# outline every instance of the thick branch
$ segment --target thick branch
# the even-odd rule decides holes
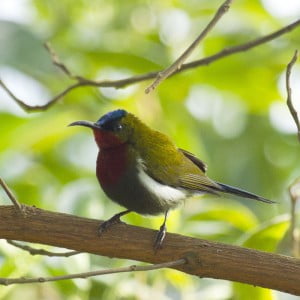
[[[294,258],[213,242],[183,236],[176,234],[167,234],[163,248],[155,255],[152,246],[157,231],[123,224],[117,224],[111,228],[99,238],[97,234],[99,221],[58,213],[51,212],[31,207],[23,206],[26,213],[23,217],[13,206],[0,206],[0,238],[9,239],[46,244],[105,256],[130,259],[152,263],[160,263],[174,261],[183,258],[187,259],[188,263],[174,268],[189,274],[205,277],[223,279],[241,282],[300,295],[300,260]]]
[[[69,86],[51,99],[45,104],[32,106],[27,104],[22,100],[15,96],[13,92],[8,88],[4,82],[0,79],[0,85],[19,106],[26,111],[30,112],[46,110],[57,102],[62,98],[73,90],[78,88],[87,86],[102,87],[108,87],[121,88],[129,85],[156,78],[156,77],[161,70],[140,75],[134,76],[119,80],[108,80],[100,81],[87,79],[80,76],[76,76],[71,73],[72,79],[76,78],[77,82]],[[182,64],[181,68],[172,74],[171,76],[184,71],[190,69],[206,65],[223,58],[237,53],[246,51],[268,42],[278,37],[291,31],[300,26],[300,19],[270,34],[230,48],[226,48],[217,53],[212,55],[186,64]]]

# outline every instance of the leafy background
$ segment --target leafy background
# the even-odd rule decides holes
[[[155,92],[145,96],[144,90],[150,82],[136,84],[123,89],[103,88],[81,88],[72,92],[47,111],[36,113],[25,113],[0,89],[0,173],[21,202],[46,209],[99,219],[106,219],[121,209],[107,198],[99,188],[94,172],[97,150],[90,132],[80,128],[68,128],[66,124],[79,119],[95,120],[108,111],[122,107],[134,113],[151,126],[169,135],[178,146],[194,153],[208,163],[208,175],[213,179],[258,193],[279,203],[271,206],[242,199],[205,197],[187,200],[182,209],[173,212],[168,223],[169,231],[206,239],[245,246],[268,251],[290,254],[291,245],[288,236],[290,202],[287,188],[299,175],[299,146],[295,134],[295,127],[285,104],[284,71],[300,41],[299,28],[292,32],[262,46],[177,75],[163,82]],[[61,71],[54,67],[42,43],[49,40],[65,64],[76,74],[95,79],[116,79],[161,69],[169,65],[191,42],[211,18],[221,1],[203,0],[133,1],[77,0],[5,0],[0,2],[0,77],[17,95],[29,104],[42,104],[71,83]],[[76,280],[41,284],[0,287],[0,299],[151,299],[155,297],[162,299],[297,299],[293,296],[256,287],[219,280],[195,278],[172,270],[161,270],[152,272],[109,275],[86,280]],[[197,59],[276,30],[295,20],[300,14],[299,1],[242,0],[234,2],[231,9],[188,60]],[[84,254],[69,258],[50,258],[31,256],[0,240],[0,277],[47,276],[128,265],[133,262]],[[128,223],[157,229],[162,221],[162,217],[148,218],[132,214],[124,218]],[[300,67],[299,62],[294,68],[292,81],[294,101],[300,103]],[[1,204],[10,204],[2,191],[0,191]]]

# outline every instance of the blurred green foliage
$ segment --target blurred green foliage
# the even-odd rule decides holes
[[[121,107],[133,112],[148,124],[172,137],[178,146],[195,153],[209,165],[208,175],[215,180],[237,186],[275,200],[278,204],[270,206],[244,199],[227,199],[208,196],[188,200],[182,208],[172,213],[168,225],[169,231],[274,252],[288,229],[290,204],[287,187],[299,174],[299,145],[292,130],[285,128],[292,122],[284,103],[286,95],[282,85],[282,76],[295,48],[299,47],[300,36],[298,27],[292,32],[259,47],[174,76],[164,82],[152,94],[144,95],[144,89],[151,82],[145,82],[116,90],[109,88],[81,88],[73,91],[47,111],[28,114],[22,110],[0,89],[0,173],[21,202],[43,208],[100,219],[106,219],[121,209],[107,198],[99,188],[94,172],[97,150],[90,132],[66,127],[70,122],[81,119],[96,120],[107,111]],[[72,82],[62,72],[53,66],[49,56],[42,46],[43,42],[49,41],[65,64],[76,74],[93,79],[116,79],[158,70],[169,65],[191,42],[210,19],[221,2],[216,0],[161,1],[81,0],[77,1],[25,0],[20,2],[4,0],[0,4],[0,77],[15,94],[29,104],[42,104]],[[145,299],[156,298],[163,299],[284,299],[282,294],[260,288],[217,280],[195,278],[169,269],[151,272],[109,275],[91,279],[21,286],[0,287],[0,299]],[[294,21],[297,11],[283,17],[275,16],[258,0],[234,2],[230,10],[188,60],[198,59],[271,32]],[[132,262],[84,254],[69,258],[52,258],[34,257],[0,241],[0,277],[47,276],[128,265]],[[124,218],[128,223],[155,228],[161,224],[161,217],[147,218],[132,214]],[[274,118],[274,102],[283,107]],[[1,203],[8,204],[6,197],[1,190]],[[289,239],[285,239],[285,249],[290,249]]]

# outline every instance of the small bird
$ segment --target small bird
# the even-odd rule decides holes
[[[273,201],[237,188],[214,181],[205,175],[207,168],[206,164],[191,153],[185,150],[176,147],[174,143],[165,135],[148,127],[134,115],[122,109],[118,109],[102,116],[97,122],[81,121],[72,122],[69,126],[79,125],[91,128],[99,150],[96,167],[96,175],[103,190],[110,199],[127,209],[115,215],[100,225],[98,234],[101,234],[113,224],[120,222],[120,217],[131,212],[135,212],[144,215],[155,215],[164,214],[164,220],[157,234],[154,245],[155,250],[161,248],[166,232],[166,223],[169,211],[179,206],[187,198],[193,195],[206,193],[213,194],[225,193],[269,203],[274,203]]]

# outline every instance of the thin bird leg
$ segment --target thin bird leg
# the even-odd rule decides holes
[[[155,242],[154,244],[154,248],[155,252],[161,248],[162,248],[162,244],[166,234],[167,230],[166,223],[168,215],[169,210],[168,209],[165,213],[164,221],[162,225],[161,225],[159,230],[156,236]]]
[[[116,214],[106,221],[102,223],[99,227],[98,231],[98,235],[100,235],[105,231],[111,226],[118,223],[121,223],[120,217],[131,212],[131,210],[125,210],[127,211],[123,211],[117,214]]]

